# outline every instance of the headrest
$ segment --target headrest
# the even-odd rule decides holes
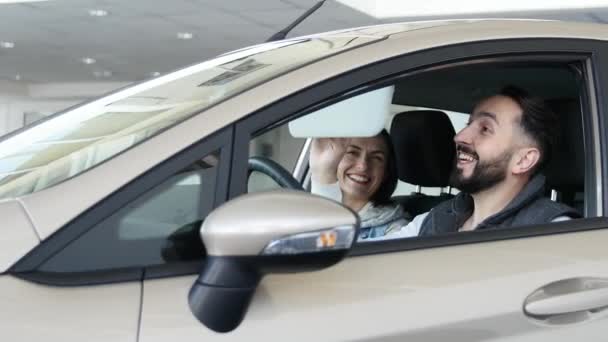
[[[410,184],[431,187],[444,187],[448,185],[450,172],[453,166],[453,160],[455,156],[455,145],[454,141],[455,131],[449,118],[444,112],[432,110],[417,110],[399,113],[393,117],[390,133],[395,150],[399,179]]]
[[[548,105],[557,115],[559,119],[561,129],[560,138],[552,153],[551,160],[544,171],[547,181],[547,188],[565,191],[582,191],[584,187],[585,156],[584,151],[582,119],[579,101],[572,99],[546,101]]]

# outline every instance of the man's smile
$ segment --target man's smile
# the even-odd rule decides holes
[[[470,164],[475,162],[478,161],[478,155],[473,151],[469,148],[464,146],[458,145],[457,148],[457,164],[458,166],[462,166]]]

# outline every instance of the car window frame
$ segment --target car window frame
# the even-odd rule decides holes
[[[88,272],[76,274],[45,274],[35,271],[35,266],[94,226],[93,222],[98,222],[110,215],[119,207],[134,199],[201,156],[221,148],[220,164],[222,177],[216,185],[216,206],[247,191],[247,159],[249,155],[249,140],[260,130],[305,114],[311,110],[344,99],[340,95],[346,93],[351,96],[383,86],[398,75],[438,65],[445,65],[470,60],[470,55],[475,55],[477,60],[483,57],[512,57],[538,55],[543,57],[559,55],[584,57],[591,80],[586,80],[589,86],[591,100],[588,106],[593,111],[592,118],[585,119],[584,127],[598,131],[590,144],[594,166],[586,168],[585,189],[597,189],[601,185],[596,198],[590,198],[594,206],[601,203],[600,212],[607,213],[608,203],[607,184],[601,179],[607,179],[608,171],[606,167],[608,159],[604,152],[607,140],[605,122],[608,111],[608,99],[598,96],[596,89],[604,89],[608,80],[608,67],[599,63],[603,59],[608,60],[608,42],[584,39],[523,39],[522,38],[463,43],[410,53],[359,68],[317,84],[278,101],[272,105],[252,113],[173,156],[120,189],[78,217],[29,253],[6,272],[23,279],[49,285],[70,286],[109,283],[193,274],[198,272],[202,260],[189,263],[179,263],[157,267]],[[573,222],[566,222],[535,226],[531,229],[499,230],[481,232],[450,234],[435,237],[373,242],[355,245],[349,256],[365,255],[489,241],[607,228],[606,218],[590,218]],[[601,170],[601,174],[596,172],[596,168]]]
[[[170,177],[179,172],[201,158],[219,150],[219,158],[218,171],[214,193],[214,208],[225,202],[228,198],[229,178],[232,156],[232,146],[234,126],[230,125],[206,137],[182,151],[163,161],[159,161],[158,165],[142,174],[107,197],[88,210],[82,213],[32,250],[5,272],[22,279],[48,285],[61,286],[73,286],[112,283],[147,279],[196,273],[200,267],[202,260],[179,262],[169,264],[121,268],[106,270],[94,270],[82,272],[71,272],[61,273],[37,271],[37,268],[60,251],[78,241],[79,237],[96,227],[99,223]]]
[[[492,59],[543,61],[555,61],[578,60],[583,68],[582,75],[585,82],[581,93],[583,129],[593,134],[585,134],[585,154],[593,157],[585,159],[585,215],[590,217],[580,220],[529,226],[524,229],[509,229],[467,233],[449,234],[435,237],[378,241],[356,244],[349,255],[356,256],[446,246],[583,231],[608,228],[608,217],[594,217],[607,214],[608,197],[606,177],[608,173],[607,165],[608,159],[605,155],[607,129],[604,124],[608,114],[608,99],[599,96],[598,91],[607,87],[608,67],[600,62],[604,59],[608,60],[608,42],[586,39],[556,38],[516,38],[463,43],[410,53],[359,68],[312,86],[277,102],[273,105],[236,123],[231,187],[228,195],[233,198],[246,192],[246,168],[249,140],[267,127],[275,127],[319,107],[387,85],[403,75],[439,66],[443,67],[468,61]]]

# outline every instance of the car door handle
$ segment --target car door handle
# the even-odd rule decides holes
[[[554,316],[584,312],[592,312],[608,308],[608,281],[603,279],[595,278],[573,278],[554,282],[542,287],[531,294],[526,300],[524,306],[524,310],[527,315],[537,318],[541,318],[545,319]]]
[[[603,289],[585,290],[578,292],[551,297],[533,302],[527,304],[525,308],[528,313],[537,316],[559,315],[568,313],[593,310],[608,306],[608,288]]]

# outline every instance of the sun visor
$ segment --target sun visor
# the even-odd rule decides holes
[[[385,123],[390,114],[390,108],[394,91],[394,87],[390,86],[349,98],[345,100],[326,107],[295,120],[289,123],[289,129],[292,136],[301,138],[312,137],[368,137],[377,135],[381,130],[385,128]]]

